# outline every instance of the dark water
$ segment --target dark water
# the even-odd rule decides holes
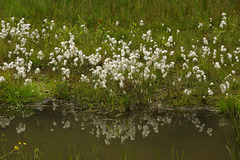
[[[184,160],[228,160],[230,157],[226,147],[228,141],[227,137],[230,141],[234,138],[229,119],[210,113],[202,112],[175,112],[171,111],[156,114],[136,113],[129,115],[123,115],[116,118],[112,118],[107,116],[94,114],[88,114],[71,109],[57,110],[39,108],[33,111],[24,111],[17,115],[3,114],[0,117],[0,134],[5,134],[8,142],[0,142],[0,146],[2,149],[0,153],[2,155],[2,150],[9,151],[20,141],[28,143],[21,150],[26,159],[34,159],[34,149],[38,148],[42,155],[42,159],[71,159],[69,158],[77,159],[76,156],[80,159],[135,159],[133,160],[144,159],[150,160],[157,159],[164,159],[171,160],[173,155],[171,151],[177,152],[180,158],[183,152]],[[14,154],[8,158],[13,159],[18,155]]]

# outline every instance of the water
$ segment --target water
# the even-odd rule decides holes
[[[123,115],[113,118],[105,115],[95,114],[89,114],[72,109],[54,110],[47,108],[39,108],[32,110],[24,111],[17,115],[3,114],[0,117],[0,133],[6,135],[8,142],[0,142],[0,147],[4,148],[6,152],[11,150],[19,141],[28,143],[21,150],[27,159],[33,159],[34,155],[34,149],[39,148],[39,153],[42,153],[42,159],[69,159],[72,157],[81,157],[78,159],[134,159],[172,159],[172,150],[180,156],[183,152],[184,160],[209,160],[214,159],[223,160],[230,159],[226,146],[228,139],[232,140],[234,137],[229,120],[223,117],[210,113],[200,111],[198,112],[177,112],[170,111],[156,114],[136,113],[129,115]],[[13,154],[9,159],[15,158],[18,154]],[[1,150],[0,155],[3,155]]]

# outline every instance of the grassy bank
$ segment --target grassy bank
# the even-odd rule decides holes
[[[122,110],[127,110],[141,106],[217,106],[220,100],[230,96],[240,99],[240,75],[239,57],[240,53],[240,35],[239,26],[240,6],[235,0],[203,1],[180,1],[174,0],[166,2],[153,0],[149,1],[143,0],[133,2],[125,0],[119,1],[111,1],[103,3],[99,1],[66,1],[62,0],[22,1],[14,0],[10,2],[2,1],[0,8],[2,12],[0,16],[2,20],[0,30],[0,103],[5,103],[17,106],[54,98],[73,102],[83,107],[94,110],[101,109],[109,111]]]

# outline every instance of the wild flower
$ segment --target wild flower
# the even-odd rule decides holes
[[[216,44],[217,38],[218,37],[213,37],[213,44]]]
[[[140,20],[140,26],[143,26],[144,24],[143,20]]]
[[[69,78],[70,74],[70,69],[65,68],[61,68],[62,72],[62,75],[66,75],[67,78]]]
[[[124,86],[124,84],[122,80],[121,80],[119,84],[120,88],[123,88]]]
[[[179,47],[181,48],[181,52],[185,52],[184,48],[182,47],[184,46]]]
[[[213,91],[209,88],[208,87],[208,92],[209,96],[212,96],[214,94]]]
[[[41,61],[44,57],[44,55],[42,51],[40,50],[38,53],[37,59],[38,57]]]
[[[202,23],[199,23],[198,28],[202,29],[203,25]]]
[[[186,76],[185,74],[186,79],[187,79],[191,77],[192,73],[190,70],[187,74]]]
[[[5,81],[6,79],[2,76],[0,76],[0,83]]]
[[[227,52],[227,57],[228,57],[231,62],[232,60],[232,54],[228,53]]]
[[[238,64],[239,60],[238,56],[235,56],[235,59]]]
[[[220,25],[220,29],[221,28],[225,27],[223,26],[227,24],[226,23],[225,21],[221,21]]]
[[[27,86],[28,85],[32,85],[32,79],[27,79],[29,78],[25,79],[24,85]]]
[[[18,73],[14,74],[15,79],[19,79],[21,77],[25,78],[26,76],[26,71],[25,73],[26,70],[24,66],[21,67],[17,66],[16,67],[17,72]]]
[[[208,45],[208,41],[205,36],[204,38],[203,36],[203,43],[206,45]]]
[[[227,49],[226,49],[224,45],[221,45],[221,52],[226,52]]]
[[[214,68],[218,69],[222,67],[220,65],[219,62],[216,62],[214,65]]]
[[[186,63],[182,63],[184,64],[181,66],[183,66],[183,70],[188,69],[188,65]]]
[[[19,150],[19,146],[14,146],[15,151],[16,150]]]
[[[220,84],[220,88],[222,93],[225,93],[227,88],[225,84]]]
[[[230,84],[227,80],[225,83],[226,84],[226,88],[230,88]]]
[[[183,93],[187,95],[189,95],[193,92],[191,90],[187,89],[185,89]]]
[[[167,27],[167,32],[171,32],[171,29]]]

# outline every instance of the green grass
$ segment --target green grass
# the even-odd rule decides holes
[[[0,103],[6,103],[11,105],[15,107],[20,107],[24,105],[25,104],[33,103],[36,102],[41,99],[41,95],[39,92],[37,82],[29,83],[24,82],[24,80],[22,79],[18,79],[17,81],[13,79],[7,75],[6,81],[1,83],[0,86],[1,89],[0,96],[1,94]]]
[[[198,0],[194,1],[186,0],[181,1],[177,0],[163,1],[165,0],[139,0],[135,1],[123,0],[110,0],[106,1],[100,0],[99,1],[89,0],[76,1],[70,0],[44,0],[40,1],[34,0],[14,0],[10,2],[1,0],[1,9],[2,13],[0,17],[3,19],[7,17],[16,17],[20,18],[24,17],[30,19],[31,23],[38,24],[45,18],[52,19],[61,24],[76,24],[78,21],[78,15],[86,22],[88,27],[94,28],[99,23],[105,23],[113,22],[118,20],[122,24],[127,27],[133,22],[139,21],[141,18],[150,27],[154,27],[158,28],[161,24],[163,22],[170,24],[182,30],[183,29],[188,30],[194,26],[196,27],[198,23],[206,21],[211,17],[216,21],[221,19],[220,13],[226,12],[236,20],[238,18],[240,11],[240,6],[237,0]]]
[[[131,1],[127,0],[101,1],[85,0],[81,1],[61,0],[29,0],[25,1],[21,0],[4,1],[0,0],[1,17],[6,27],[8,22],[11,29],[19,25],[20,29],[24,24],[31,24],[27,30],[32,37],[29,36],[22,31],[25,35],[11,35],[8,30],[8,35],[4,38],[5,30],[1,31],[0,46],[0,75],[7,80],[0,83],[0,102],[20,106],[27,103],[32,103],[44,99],[55,98],[74,102],[92,110],[104,110],[108,112],[128,110],[144,106],[148,107],[160,104],[164,106],[217,106],[220,100],[227,95],[239,97],[240,87],[239,80],[240,66],[236,59],[239,55],[240,4],[235,0],[199,0],[193,1],[185,0],[181,1],[177,0],[166,1],[148,0]],[[112,64],[120,61],[115,55],[120,55],[126,52],[123,57],[128,59],[127,69],[117,68],[117,73],[124,78],[122,87],[119,79],[115,81],[114,68],[108,69],[107,74],[104,79],[92,73],[98,67],[104,68],[109,58]],[[130,60],[130,53],[136,54],[135,61],[144,65],[139,67]],[[25,67],[25,76],[15,77],[20,73],[16,66]],[[223,19],[222,12],[226,13],[226,25],[222,29],[219,24]],[[223,94],[220,88],[221,84],[227,85],[227,81],[231,85]],[[4,69],[4,62],[16,64],[12,68]],[[197,56],[197,61],[192,61],[193,57],[188,56],[193,50]],[[32,79],[32,85],[24,85],[25,78]],[[147,59],[153,56],[157,51],[159,55],[155,60],[151,61]],[[85,57],[91,56],[96,60],[95,64]],[[69,69],[70,73],[64,75],[62,68]],[[169,36],[174,37],[170,47],[168,43]],[[221,69],[214,68],[216,62],[220,63]],[[220,52],[222,44],[228,51]],[[174,62],[174,67],[161,67],[170,64]],[[186,78],[188,72],[192,71],[192,77]],[[72,55],[69,57],[63,54],[70,51]],[[82,81],[82,75],[87,76],[88,80]],[[203,38],[208,39],[208,44],[203,43]],[[147,71],[150,77],[142,77]],[[200,22],[204,24],[202,28],[198,28]],[[194,74],[193,67],[199,67]],[[41,73],[34,73],[38,67]],[[144,21],[144,25],[140,26],[140,20]],[[60,53],[56,53],[56,47],[60,49]],[[221,53],[225,62],[221,63]],[[23,58],[22,65],[18,58]],[[191,95],[185,94],[190,89]],[[61,61],[57,55],[63,56]],[[213,44],[214,37],[218,40]],[[28,71],[30,60],[32,64]],[[187,69],[182,68],[187,63]],[[16,45],[21,46],[16,50]],[[10,20],[14,17],[14,23]],[[168,51],[162,53],[162,49]],[[65,49],[62,44],[66,43]],[[40,51],[44,54],[39,56]],[[56,63],[52,61],[55,57]],[[132,67],[137,68],[136,72]],[[118,20],[119,25],[115,25]],[[119,43],[114,44],[114,40]],[[181,51],[182,46],[185,51]],[[175,53],[171,56],[171,51]],[[156,65],[161,66],[156,69]],[[214,94],[210,95],[211,90]],[[216,49],[216,58],[214,55]],[[100,86],[106,85],[106,88]],[[167,59],[163,60],[166,55]],[[231,54],[232,58],[227,54]]]
[[[219,100],[219,109],[224,112],[228,114],[229,115],[234,114],[232,115],[236,114],[237,115],[240,111],[240,100],[236,97],[230,96],[226,98],[221,98],[223,99]]]

